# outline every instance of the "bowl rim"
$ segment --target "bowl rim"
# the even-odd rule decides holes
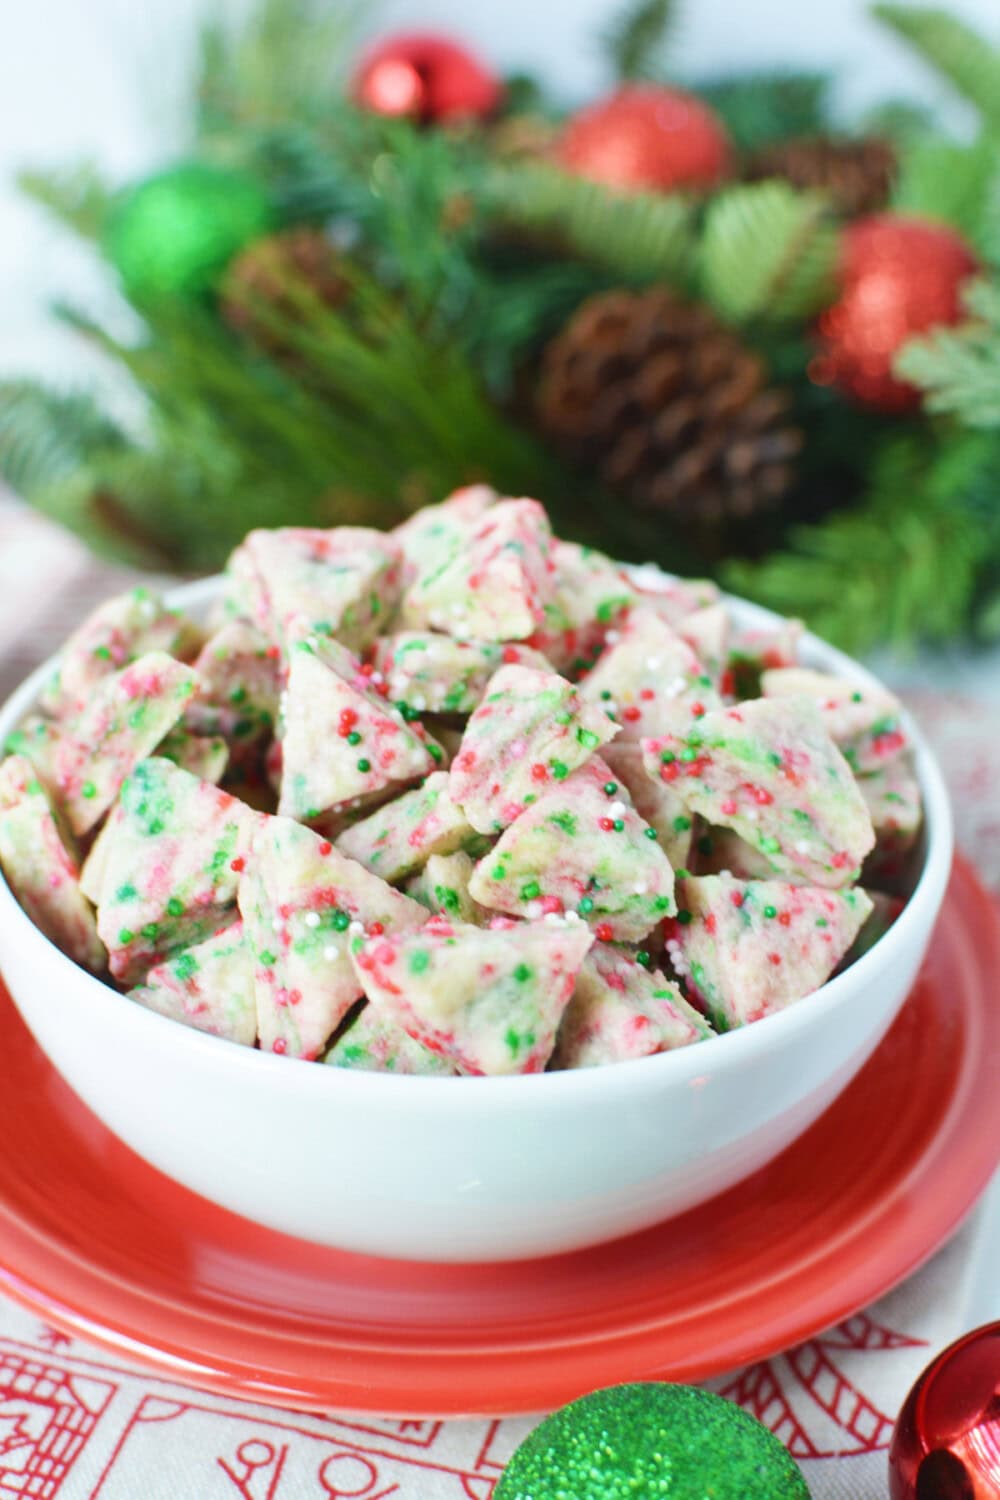
[[[123,1024],[149,1031],[150,1040],[224,1069],[270,1069],[271,1077],[297,1089],[356,1091],[365,1095],[391,1089],[396,1103],[405,1089],[422,1105],[468,1108],[473,1101],[494,1109],[509,1092],[523,1106],[528,1097],[553,1104],[564,1096],[633,1094],[642,1086],[701,1087],[709,1070],[701,1044],[604,1066],[532,1074],[435,1076],[394,1074],[317,1065],[316,1061],[271,1054],[203,1032],[128,1001],[127,995],[76,964],[36,927],[17,901],[0,870],[0,926],[51,952],[89,993],[85,1002],[118,1014]],[[746,1026],[710,1038],[713,1076],[752,1066],[756,1056],[782,1043],[790,1044],[818,1018],[828,1015],[881,971],[895,966],[932,929],[946,888],[953,857],[953,821],[948,793],[937,761],[906,707],[901,717],[913,750],[923,804],[926,849],[920,876],[902,912],[887,932],[847,969],[798,1002]],[[798,642],[801,663],[845,677],[863,687],[884,687],[872,671],[806,629]],[[0,707],[0,744],[32,709],[59,662],[59,650],[37,667]],[[166,589],[163,596],[170,607],[196,611],[218,598],[222,574]],[[738,624],[772,631],[788,622],[786,617],[724,591],[719,596]],[[644,586],[674,579],[651,563],[627,570]]]

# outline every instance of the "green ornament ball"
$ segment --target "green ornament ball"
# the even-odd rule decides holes
[[[255,178],[239,170],[193,161],[172,167],[128,189],[120,196],[109,217],[104,236],[105,253],[118,272],[128,297],[139,302],[179,296],[196,298],[212,292],[222,271],[239,250],[272,228],[272,211],[267,195]]]
[[[700,1388],[660,1383],[635,1383],[603,1389],[574,1402],[546,1419],[517,1449],[498,1485],[494,1500],[749,1500],[809,1500],[809,1493],[799,1469],[779,1440],[743,1409]]]

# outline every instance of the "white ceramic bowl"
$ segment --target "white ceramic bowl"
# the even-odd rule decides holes
[[[810,997],[779,1014],[694,1047],[604,1068],[508,1078],[403,1077],[336,1069],[253,1051],[195,1031],[143,1009],[73,964],[33,926],[0,879],[0,962],[11,993],[40,1046],[87,1105],[142,1157],[198,1193],[265,1225],[337,1247],[394,1257],[446,1261],[514,1259],[580,1248],[648,1226],[719,1193],[765,1164],[807,1128],[846,1086],[883,1037],[911,987],[929,941],[944,893],[952,857],[952,820],[941,775],[918,730],[910,722],[926,816],[926,858],[916,891],[896,923],[865,956]],[[807,635],[801,653],[806,662],[870,685],[872,677],[843,654]],[[53,667],[51,662],[34,674],[0,710],[0,742],[31,708]],[[202,615],[218,587],[212,580],[175,590],[171,602]],[[740,624],[773,627],[776,617],[742,601],[729,601]]]

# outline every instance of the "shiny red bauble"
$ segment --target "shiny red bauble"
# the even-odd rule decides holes
[[[819,317],[818,329],[823,345],[809,369],[815,383],[835,386],[863,406],[888,412],[905,412],[920,407],[921,392],[893,376],[893,361],[900,348],[913,336],[934,327],[958,322],[962,318],[961,287],[978,266],[974,255],[956,230],[913,217],[887,213],[856,220],[844,230],[838,276],[841,291],[838,300]]]
[[[621,191],[703,189],[714,187],[727,174],[731,156],[729,139],[720,118],[701,100],[680,90],[651,84],[627,85],[605,99],[580,111],[570,119],[556,149],[557,160],[569,171]]]
[[[446,36],[430,33],[396,33],[383,39],[363,57],[353,80],[353,95],[362,106],[385,115],[407,116],[429,123],[488,118],[499,106],[504,95],[501,80],[467,49]]]
[[[890,1500],[1000,1500],[1000,1322],[971,1332],[940,1353],[913,1387],[901,1411],[889,1448]]]

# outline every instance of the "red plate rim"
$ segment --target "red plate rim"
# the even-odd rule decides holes
[[[940,1246],[972,1206],[1000,1158],[1000,1005],[993,1003],[992,977],[1000,968],[1000,913],[968,864],[958,859],[924,974],[891,1033],[855,1082],[805,1136],[749,1182],[669,1224],[594,1250],[519,1266],[434,1268],[328,1251],[263,1230],[198,1198],[145,1164],[101,1126],[42,1058],[5,994],[0,995],[0,1030],[15,1083],[0,1101],[0,1135],[18,1144],[0,1165],[0,1288],[54,1325],[205,1389],[284,1406],[411,1416],[503,1415],[548,1409],[596,1386],[646,1376],[694,1381],[770,1355],[852,1314],[905,1278]],[[49,1138],[14,1119],[29,1086],[49,1111]],[[325,1276],[336,1297],[322,1314],[280,1298],[280,1287],[323,1291]],[[172,1284],[162,1264],[147,1271],[152,1238],[159,1231],[180,1249]],[[847,1206],[823,1198],[819,1167],[826,1176],[846,1173]],[[213,1260],[228,1249],[248,1283],[230,1288]],[[820,1210],[828,1216],[822,1240],[810,1245],[800,1219]],[[77,1189],[84,1207],[104,1211],[113,1227],[75,1217]],[[865,1161],[846,1161],[859,1139],[875,1143]],[[131,1248],[111,1240],[116,1225],[139,1236]],[[494,1297],[492,1316],[462,1321]],[[353,1313],[355,1298],[385,1312]],[[391,1312],[405,1304],[412,1310],[405,1321]]]

